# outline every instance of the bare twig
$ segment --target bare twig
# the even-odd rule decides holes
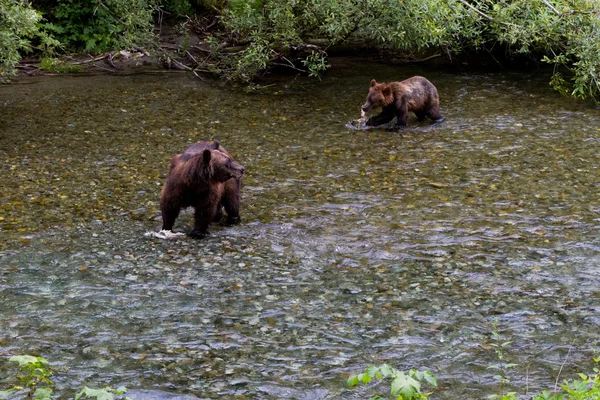
[[[569,345],[569,349],[567,355],[562,363],[557,376],[555,383],[554,392],[556,392],[558,387],[558,384],[562,370],[568,359],[572,349],[572,345],[573,344]]]
[[[124,22],[109,9],[102,1],[103,0],[97,0],[98,4],[98,6],[100,6],[103,8],[120,23],[123,25],[126,25],[125,22]],[[97,8],[96,9],[97,11]],[[94,13],[95,15],[95,12]]]
[[[271,65],[277,66],[281,66],[285,67],[290,68],[299,72],[305,73],[308,71],[300,69],[292,65],[291,65],[284,63],[272,63]]]
[[[198,62],[194,56],[188,51],[186,51],[187,55],[197,64],[198,64]]]
[[[199,71],[198,67],[197,69],[195,69],[192,71],[195,76],[201,80],[204,81],[205,79],[198,74],[197,71],[198,69]]]
[[[418,59],[404,59],[400,60],[401,62],[410,63],[418,63],[427,61],[441,56],[441,54],[437,53],[430,56],[424,58]]]
[[[506,25],[522,28],[523,27],[515,24],[502,21],[497,21],[491,17],[481,11],[475,7],[464,0],[458,0],[458,1],[474,11],[475,12],[486,19],[490,21]]]
[[[563,14],[554,7],[546,0],[542,0],[543,3],[547,5],[550,9],[558,15],[562,15]]]
[[[200,51],[207,52],[207,53],[211,53],[213,52],[209,49],[204,49],[198,46],[191,46],[191,47]]]

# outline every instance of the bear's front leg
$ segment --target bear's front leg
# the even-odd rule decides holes
[[[163,221],[162,230],[167,230],[172,231],[174,223],[180,212],[180,207],[177,205],[172,205],[168,204],[164,200],[161,205],[161,212]]]
[[[388,123],[389,122],[393,119],[395,115],[393,107],[388,106],[388,107],[383,108],[382,112],[376,116],[369,118],[366,123],[366,126],[376,126]]]
[[[404,102],[400,104],[400,105],[396,111],[396,116],[397,120],[395,125],[394,125],[393,129],[396,130],[402,129],[407,126],[408,120],[408,108],[407,104]]]
[[[226,182],[221,200],[227,214],[226,225],[234,225],[240,223],[241,219],[239,213],[240,203],[241,181],[240,179],[232,178]]]

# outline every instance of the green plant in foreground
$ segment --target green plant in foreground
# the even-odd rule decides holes
[[[391,378],[390,395],[393,400],[399,400],[428,399],[429,393],[421,393],[421,383],[424,381],[434,388],[437,387],[437,379],[428,371],[418,371],[414,369],[406,371],[397,370],[387,364],[383,364],[379,366],[372,365],[368,367],[365,372],[355,375],[350,376],[347,380],[347,386],[353,387],[359,384],[367,384],[375,378],[382,380],[387,378]],[[383,400],[387,398],[376,395],[368,400]]]
[[[514,392],[504,393],[505,387],[510,381],[507,377],[507,371],[512,368],[518,366],[518,364],[510,363],[506,363],[503,349],[511,343],[510,341],[502,342],[497,324],[499,319],[495,318],[492,323],[492,338],[494,342],[490,344],[495,350],[499,363],[497,364],[488,366],[487,368],[498,370],[498,374],[493,377],[500,383],[501,395],[491,395],[487,398],[494,399],[507,400],[516,399]]]
[[[587,375],[579,372],[580,380],[566,380],[559,385],[563,392],[559,393],[553,393],[549,390],[542,391],[539,395],[534,395],[530,400],[600,400],[600,371],[598,367],[593,367],[594,375]],[[492,323],[492,339],[496,342],[491,344],[499,360],[498,364],[489,366],[488,369],[495,369],[499,371],[498,375],[493,377],[500,383],[501,394],[494,394],[487,397],[491,399],[506,400],[519,400],[515,392],[504,392],[505,385],[511,381],[507,377],[507,370],[518,366],[518,364],[506,363],[503,349],[511,343],[510,341],[502,342],[497,324],[498,320],[494,319]],[[593,357],[594,362],[600,363],[600,357]]]
[[[94,389],[85,387],[75,396],[74,400],[85,399],[89,399],[94,398],[98,400],[115,400],[115,395],[119,396],[116,398],[123,398],[120,396],[127,392],[127,388],[121,387],[114,389],[108,386],[101,389]],[[127,396],[123,399],[129,399]]]
[[[565,393],[552,394],[550,391],[543,391],[540,395],[534,396],[532,400],[596,400],[600,399],[600,369],[594,366],[593,370],[595,374],[593,375],[588,375],[581,373],[578,374],[581,379],[579,380],[565,380],[560,386]],[[600,357],[593,358],[595,363],[600,363]]]
[[[21,383],[6,391],[0,391],[0,398],[7,398],[10,392],[28,389],[28,398],[33,398],[37,400],[42,400],[49,399],[52,392],[53,381],[49,377],[52,373],[49,363],[45,358],[27,355],[15,356],[10,357],[9,362],[14,362],[19,364],[22,374],[17,377]]]
[[[20,385],[16,385],[7,390],[0,390],[0,399],[7,399],[12,393],[26,389],[28,399],[43,400],[50,400],[53,390],[54,382],[49,377],[52,373],[49,363],[45,358],[27,355],[13,356],[9,358],[9,362],[18,363],[21,374],[16,376],[20,380]],[[127,388],[121,387],[114,389],[108,386],[101,389],[94,389],[84,386],[82,390],[76,394],[74,400],[84,399],[111,400],[121,399],[126,400],[130,398],[121,396],[127,392]]]

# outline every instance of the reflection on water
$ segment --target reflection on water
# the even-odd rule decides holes
[[[547,77],[521,74],[457,74],[364,64],[336,70],[321,82],[298,79],[289,87],[280,86],[262,94],[246,94],[181,74],[122,77],[47,77],[26,79],[13,86],[0,87],[0,154],[2,179],[0,183],[0,358],[22,353],[42,354],[61,369],[58,388],[65,393],[79,385],[125,385],[131,388],[189,394],[204,398],[311,399],[368,397],[369,389],[345,389],[344,377],[374,363],[389,362],[398,368],[429,368],[441,381],[435,399],[481,398],[498,390],[487,366],[497,362],[490,345],[491,320],[498,318],[503,338],[513,341],[506,351],[509,360],[519,364],[511,384],[531,391],[552,387],[561,364],[566,360],[563,377],[591,367],[589,360],[600,323],[600,173],[600,111],[557,95],[547,88]],[[160,229],[159,195],[170,157],[194,141],[218,139],[245,168],[241,226],[213,226],[210,239],[163,241],[142,236],[147,231]],[[410,119],[409,128],[399,133],[378,130],[358,131],[345,128],[346,122],[357,118],[370,80],[404,79],[415,74],[425,74],[439,89],[446,122],[433,126]],[[180,230],[190,230],[193,223],[188,211],[175,223]]]

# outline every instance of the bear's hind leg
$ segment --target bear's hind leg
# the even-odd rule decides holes
[[[444,118],[441,114],[439,109],[439,105],[434,105],[428,110],[427,115],[433,122],[441,122],[445,119]]]
[[[215,215],[213,219],[213,222],[218,222],[222,219],[223,213],[222,209],[223,207],[221,203],[220,203],[217,208],[217,210]]]
[[[425,120],[426,116],[426,112],[422,111],[415,111],[415,114],[417,118],[418,122],[423,122]]]

